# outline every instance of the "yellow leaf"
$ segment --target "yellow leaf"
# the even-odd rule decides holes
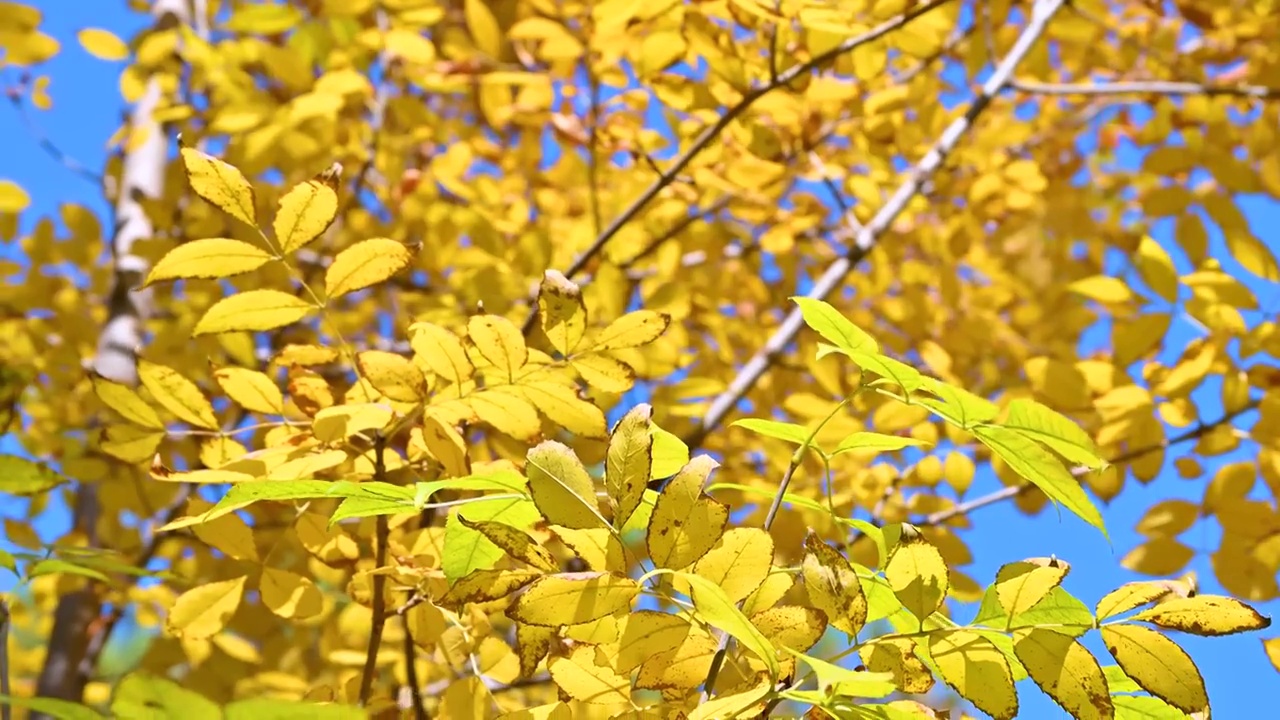
[[[1275,256],[1268,245],[1262,242],[1246,229],[1231,231],[1224,228],[1224,238],[1231,256],[1251,273],[1263,279],[1273,282],[1280,280],[1280,269]]]
[[[311,580],[291,572],[264,566],[259,581],[259,591],[264,605],[278,616],[298,620],[304,620],[320,614],[323,610],[323,597],[320,591]]]
[[[482,391],[468,396],[465,401],[479,419],[501,432],[519,440],[530,441],[541,435],[541,423],[535,407],[523,397],[514,393],[508,388],[503,389]]]
[[[515,389],[527,399],[552,422],[580,437],[601,438],[607,437],[607,427],[604,412],[595,404],[580,398],[577,393],[576,388],[552,381],[521,382]]]
[[[732,636],[743,646],[765,662],[771,677],[777,678],[780,670],[776,652],[770,642],[726,595],[722,589],[711,581],[698,575],[684,572],[675,572],[676,583],[683,581],[689,584],[688,594],[702,621]]]
[[[338,209],[338,196],[330,184],[320,179],[313,179],[295,185],[281,198],[273,223],[273,230],[281,252],[289,253],[301,248],[322,235],[335,219]]]
[[[769,573],[773,558],[774,547],[772,537],[768,532],[758,528],[732,528],[724,533],[717,544],[692,566],[693,572],[717,584],[733,602],[744,600],[762,584]]]
[[[124,462],[137,464],[151,461],[155,456],[160,444],[167,435],[162,431],[130,425],[109,425],[104,429],[98,446],[102,451]]]
[[[1186,713],[1198,713],[1209,707],[1203,679],[1193,661],[1181,647],[1160,633],[1144,627],[1132,625],[1107,625],[1100,628],[1104,644],[1126,674],[1143,689]]]
[[[461,383],[473,377],[474,369],[461,342],[456,335],[444,328],[430,323],[420,322],[410,326],[409,331],[410,343],[416,358],[435,374],[455,384]]]
[[[885,567],[885,576],[896,595],[905,607],[922,622],[937,610],[946,597],[949,585],[948,570],[940,552],[912,527],[903,527],[902,539],[892,551]]]
[[[583,573],[566,573],[545,576],[535,581],[516,600],[507,611],[507,615],[518,622],[545,627],[585,624],[628,608],[640,592],[640,585],[632,579],[604,573],[587,572]]]
[[[210,238],[183,243],[163,256],[149,273],[142,287],[166,280],[193,278],[223,278],[253,271],[273,259],[268,253],[246,242],[224,238]]]
[[[1155,537],[1134,548],[1121,559],[1121,566],[1149,576],[1167,576],[1177,574],[1195,557],[1195,550],[1175,539],[1166,537]]]
[[[326,295],[331,299],[383,282],[408,266],[413,260],[413,251],[402,243],[386,238],[374,238],[357,243],[339,253],[326,271]]]
[[[650,473],[653,463],[653,436],[649,431],[649,421],[653,416],[653,408],[648,405],[641,403],[623,415],[609,436],[609,448],[604,461],[604,487],[613,506],[613,526],[621,530],[639,506],[650,479]]]
[[[422,441],[427,450],[444,468],[444,477],[463,477],[470,474],[470,464],[465,441],[455,428],[432,413],[424,415],[421,431]]]
[[[129,47],[113,33],[107,30],[99,28],[84,28],[77,33],[77,39],[87,52],[97,58],[110,61],[117,61],[125,59],[129,56]]]
[[[777,606],[751,615],[750,620],[770,642],[777,649],[804,652],[811,648],[820,640],[828,625],[827,616],[818,609],[798,606]]]
[[[995,586],[998,601],[1008,617],[1013,618],[1030,609],[1062,583],[1069,570],[1069,565],[1053,561],[1045,563],[1034,560],[1025,560],[1004,565],[998,571]]]
[[[436,60],[435,46],[419,31],[406,28],[394,28],[387,32],[384,38],[384,48],[388,53],[414,65],[430,65]]]
[[[649,343],[661,336],[671,322],[670,316],[662,313],[646,310],[637,310],[615,320],[598,335],[592,348],[596,351],[614,350],[638,347]]]
[[[1144,236],[1140,243],[1134,260],[1139,273],[1145,283],[1166,301],[1173,302],[1177,300],[1179,288],[1178,273],[1171,258],[1161,245],[1149,236]]]
[[[328,364],[337,360],[339,356],[338,351],[332,348],[310,345],[288,344],[275,357],[275,363],[285,366],[304,367]]]
[[[191,187],[196,194],[233,217],[256,228],[255,200],[254,189],[239,170],[223,161],[196,149],[184,147],[180,152]]]
[[[865,644],[858,651],[869,672],[884,672],[892,675],[894,684],[905,693],[914,694],[922,694],[928,692],[935,685],[932,673],[917,654],[915,642],[908,638],[881,638]]]
[[[594,483],[581,462],[570,448],[558,442],[546,441],[528,451],[526,470],[529,480],[529,488],[533,501],[548,522],[573,529],[587,529],[607,526],[599,512]]]
[[[95,373],[90,376],[94,392],[104,405],[135,425],[153,430],[164,430],[164,424],[154,409],[150,406],[130,387],[107,379]]]
[[[634,369],[622,362],[604,355],[593,354],[574,358],[571,362],[572,366],[590,386],[605,392],[620,394],[629,391],[634,385],[636,375]]]
[[[1280,638],[1262,639],[1264,651],[1272,665],[1280,673]]]
[[[350,405],[340,405],[322,409],[315,414],[312,425],[312,431],[316,439],[324,443],[336,443],[363,431],[382,429],[390,423],[394,412],[386,405],[371,403]]]
[[[831,625],[850,636],[856,635],[867,620],[868,604],[859,579],[849,562],[837,551],[811,532],[805,539],[805,554],[801,568],[801,572],[808,598],[814,607],[826,613]]]
[[[1114,717],[1114,709],[1106,679],[1101,668],[1091,652],[1070,636],[1047,629],[1024,628],[1014,631],[1014,652],[1030,676],[1043,691],[1078,720],[1109,720]]]
[[[1128,285],[1118,278],[1101,275],[1097,275],[1076,281],[1068,285],[1066,289],[1101,303],[1122,303],[1132,299],[1133,295]]]
[[[144,360],[138,362],[138,375],[142,384],[159,404],[181,420],[197,427],[214,430],[218,429],[218,423],[211,405],[196,385],[173,369]]]
[[[193,527],[193,533],[203,542],[233,558],[256,563],[259,559],[255,540],[252,531],[239,516],[228,514],[216,518],[206,523]],[[189,501],[186,509],[188,513],[199,514],[211,509],[211,505],[196,498]]]
[[[282,291],[262,289],[244,292],[227,297],[214,304],[197,323],[192,336],[239,331],[258,331],[269,330],[291,324],[300,320],[315,308],[312,304]]]
[[[619,643],[619,651],[616,662],[617,671],[628,673],[650,658],[671,653],[685,641],[692,628],[688,620],[669,613],[650,610],[640,610],[628,616]]]
[[[718,696],[706,702],[701,702],[688,714],[688,720],[716,720],[720,718],[749,717],[763,709],[764,700],[773,692],[774,683],[771,679],[765,678],[747,690],[723,696]]]
[[[151,477],[157,481],[194,484],[234,484],[255,481],[256,477],[248,473],[223,469],[201,469],[185,472],[175,472],[162,466],[151,468]]]
[[[929,635],[929,653],[943,680],[961,696],[997,720],[1007,720],[1017,715],[1018,701],[1008,660],[992,641],[977,632],[966,630],[935,631]]]
[[[626,560],[623,546],[609,528],[574,529],[556,525],[551,525],[550,529],[576,556],[584,561],[590,571],[626,573]]]
[[[207,639],[221,632],[242,601],[247,577],[241,576],[233,579],[213,582],[190,589],[177,598],[166,617],[166,628],[171,635],[187,640]]]
[[[410,403],[426,399],[428,388],[427,379],[418,366],[409,359],[395,353],[373,350],[357,354],[357,361],[362,375],[377,391],[392,401]]]
[[[500,59],[502,55],[502,32],[497,20],[485,0],[464,0],[464,15],[466,23],[477,48],[494,60]]]
[[[692,690],[705,682],[719,647],[719,640],[702,625],[694,625],[683,642],[676,647],[663,653],[647,658],[640,666],[635,681],[636,689]]]
[[[520,330],[504,317],[492,315],[478,315],[471,317],[468,323],[468,334],[472,342],[483,357],[505,375],[508,382],[515,382],[515,372],[528,362],[528,351]]]
[[[512,558],[548,572],[555,572],[560,568],[554,556],[524,531],[496,521],[471,521],[460,515],[458,519],[461,524],[479,532]]]
[[[18,214],[27,208],[30,204],[30,196],[22,186],[10,180],[0,178],[0,213]]]
[[[273,380],[261,372],[239,367],[224,367],[214,370],[214,378],[229,398],[248,411],[271,415],[282,415],[284,411],[284,402],[282,392]]]
[[[556,270],[547,270],[541,283],[538,299],[539,315],[542,329],[554,348],[566,356],[570,355],[580,342],[585,333],[588,317],[579,287]]]
[[[677,569],[686,567],[706,554],[716,543],[723,533],[728,520],[729,511],[727,506],[707,496],[702,490],[706,479],[719,464],[709,456],[701,455],[692,459],[663,489],[658,497],[650,518],[646,540],[649,555],[657,567]]]
[[[1210,595],[1197,595],[1192,597],[1171,599],[1136,615],[1131,619],[1149,622],[1163,628],[1176,630],[1202,636],[1218,636],[1268,628],[1271,624],[1270,618],[1262,615],[1251,607],[1234,598]]]
[[[594,646],[579,645],[572,650],[568,656],[552,657],[548,663],[548,670],[554,683],[569,697],[589,704],[630,704],[631,680],[606,665],[597,664]]]
[[[439,602],[442,607],[455,607],[467,603],[479,603],[488,602],[508,596],[534,580],[545,576],[545,572],[522,568],[511,570],[483,569],[476,570],[457,580]]]
[[[329,526],[328,519],[324,514],[312,511],[300,514],[293,526],[300,544],[310,553],[322,562],[332,564],[358,559],[359,548],[353,539],[339,528]]]
[[[1185,597],[1191,594],[1193,588],[1190,584],[1180,581],[1156,580],[1158,581],[1141,581],[1128,583],[1107,594],[1096,604],[1095,613],[1099,621],[1112,617],[1149,603],[1172,596]]]
[[[782,571],[776,568],[772,568],[770,573],[762,585],[747,598],[743,605],[743,611],[750,616],[763,612],[773,607],[782,600],[795,584],[795,579],[790,573]]]

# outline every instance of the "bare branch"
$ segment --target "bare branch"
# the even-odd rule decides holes
[[[1162,81],[1138,81],[1106,82],[1094,84],[1048,83],[1016,79],[1009,82],[1010,88],[1021,92],[1044,95],[1147,95],[1185,96],[1192,95],[1240,97],[1258,99],[1280,99],[1280,89],[1253,85],[1221,86],[1190,82]]]
[[[98,173],[92,170],[58,147],[36,123],[28,113],[21,97],[16,94],[10,94],[9,98],[16,112],[35,140],[37,145],[43,150],[54,160],[73,173],[101,188],[103,179]]]

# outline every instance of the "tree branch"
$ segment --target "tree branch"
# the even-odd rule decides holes
[[[375,573],[372,577],[372,618],[366,659],[362,674],[359,699],[362,706],[367,706],[372,690],[377,658],[387,617],[385,599],[386,575]],[[387,561],[387,548],[389,537],[388,517],[380,514],[376,519],[375,544],[374,552],[375,556],[374,570],[384,567]],[[375,436],[374,455],[375,466],[374,477],[376,481],[385,482],[385,459],[386,437],[379,431]]]
[[[868,224],[861,228],[846,254],[832,263],[814,285],[806,297],[823,299],[835,291],[852,269],[865,258],[911,200],[940,167],[950,153],[992,101],[1007,85],[1013,72],[1046,29],[1051,18],[1067,0],[1037,0],[1031,11],[1030,19],[1007,56],[1000,62],[964,115],[948,126],[936,143],[911,172],[909,176]],[[803,318],[798,308],[793,308],[762,349],[755,354],[738,373],[725,391],[713,401],[704,416],[703,421],[685,441],[691,449],[701,446],[710,432],[719,427],[728,414],[770,368],[803,327]]]
[[[1051,83],[1014,79],[1009,82],[1009,87],[1020,92],[1044,95],[1107,95],[1150,94],[1172,96],[1200,95],[1209,96],[1226,96],[1259,99],[1280,99],[1280,89],[1253,85],[1221,86],[1190,82],[1164,81],[1131,81],[1109,82],[1095,84]]]
[[[936,0],[913,8],[902,14],[842,43],[830,50],[780,73],[769,82],[747,92],[737,104],[730,108],[696,138],[690,147],[614,220],[570,266],[563,274],[570,280],[583,270],[603,249],[610,240],[640,214],[642,210],[680,175],[698,154],[712,143],[732,122],[742,115],[758,100],[774,90],[787,85],[802,76],[863,45],[874,41],[924,15],[947,4],[952,0]],[[537,311],[535,294],[529,301],[531,308],[523,326],[523,332],[527,336],[534,326]]]

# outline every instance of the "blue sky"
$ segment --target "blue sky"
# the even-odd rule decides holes
[[[1124,493],[1103,511],[1114,542],[1109,546],[1099,533],[1066,512],[1060,518],[1051,508],[1033,518],[1024,517],[1009,502],[980,510],[973,515],[977,530],[964,533],[977,561],[964,569],[981,583],[988,584],[1001,564],[1026,557],[1056,554],[1074,565],[1065,587],[1089,605],[1123,582],[1147,578],[1119,567],[1120,557],[1143,540],[1131,529],[1144,510],[1158,500],[1175,496],[1199,502],[1206,480],[1183,481],[1169,468],[1150,486],[1127,482]],[[105,27],[126,38],[145,24],[145,17],[124,11],[124,2],[95,2],[86,13],[84,0],[36,0],[45,14],[44,29],[62,42],[62,52],[38,71],[51,76],[54,108],[48,112],[31,111],[41,130],[69,155],[94,170],[103,166],[106,140],[117,127],[121,109],[116,80],[123,65],[90,58],[77,44],[74,33],[86,25]],[[100,212],[106,209],[98,190],[27,141],[32,135],[9,104],[0,105],[0,136],[7,139],[0,177],[20,182],[32,196],[33,206],[24,216],[23,230],[28,232],[35,217],[56,213],[59,203],[72,200]],[[1179,635],[1178,639],[1202,668],[1217,717],[1247,717],[1260,688],[1277,680],[1263,653],[1260,638],[1280,633],[1272,631],[1210,640]],[[1203,592],[1219,592],[1207,554],[1217,547],[1217,524],[1203,521],[1181,538],[1201,552],[1190,565],[1200,576]],[[1280,221],[1280,209],[1271,198],[1254,197],[1240,203],[1256,232]],[[1027,681],[1019,689],[1025,718],[1054,718],[1066,716]],[[1280,297],[1276,287],[1246,275],[1235,263],[1226,258],[1223,266],[1254,289],[1263,307],[1274,312]],[[1204,418],[1216,417],[1220,410],[1216,382],[1196,392]],[[57,535],[67,525],[65,512],[50,512],[37,528],[46,539]],[[971,498],[999,486],[990,473],[980,476],[971,491]],[[1188,322],[1174,322],[1176,350],[1196,331]],[[1247,442],[1239,452],[1204,462],[1209,473],[1220,464],[1245,457],[1250,449]],[[1152,231],[1161,243],[1171,243],[1171,223],[1161,222]],[[7,498],[0,507],[6,516],[20,516],[24,505]],[[1141,156],[1130,148],[1121,153],[1117,163],[1131,168]],[[1227,258],[1221,238],[1214,236],[1211,250],[1215,257]],[[1273,617],[1280,609],[1280,601],[1257,606]],[[1106,343],[1106,327],[1090,335],[1090,343]],[[16,445],[8,438],[0,440],[2,451],[15,452]],[[1108,663],[1095,633],[1090,646]],[[14,257],[14,248],[0,244],[0,257]],[[12,579],[2,578],[0,588],[10,588]],[[1260,482],[1255,496],[1267,500]],[[1258,232],[1266,243],[1276,241]]]

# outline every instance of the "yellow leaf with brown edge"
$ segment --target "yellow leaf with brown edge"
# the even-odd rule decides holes
[[[403,243],[387,238],[373,238],[356,243],[339,253],[327,269],[325,277],[325,295],[331,299],[384,282],[408,266],[412,261],[415,253]]]
[[[397,402],[411,403],[420,401],[426,398],[428,390],[428,383],[424,374],[412,360],[398,354],[379,350],[371,350],[359,353],[356,358],[361,373],[376,390],[388,399]]]
[[[252,227],[256,227],[255,195],[251,184],[237,168],[221,160],[194,148],[182,147],[180,153],[188,179],[193,191],[199,196],[231,216]]]
[[[547,572],[556,572],[559,568],[554,556],[524,531],[500,522],[492,521],[471,521],[460,515],[458,519],[463,525],[479,532],[512,558]]]
[[[692,565],[693,572],[720,586],[732,601],[737,602],[745,599],[761,585],[768,575],[773,561],[774,545],[772,535],[760,528],[740,527],[727,530],[714,547]]]
[[[533,582],[506,611],[507,616],[518,622],[546,627],[585,624],[628,608],[640,592],[641,587],[635,580],[607,573],[586,572],[548,575]]]
[[[527,399],[552,422],[570,432],[581,437],[604,439],[608,435],[605,414],[596,404],[580,398],[575,388],[553,381],[536,381],[524,382],[513,388]]]
[[[811,532],[804,541],[805,553],[801,567],[801,574],[807,595],[812,605],[826,614],[831,625],[851,636],[856,635],[867,621],[868,603],[857,574],[848,561],[837,551]]]
[[[1187,713],[1197,713],[1208,708],[1208,700],[1202,676],[1192,660],[1180,646],[1159,632],[1140,626],[1124,624],[1102,626],[1100,630],[1104,644],[1126,674],[1146,691]]]
[[[552,524],[549,529],[579,558],[585,562],[590,571],[626,573],[626,558],[623,546],[611,529],[599,527],[584,529],[569,528]]]
[[[636,373],[629,365],[608,356],[599,354],[589,354],[573,358],[571,365],[588,385],[600,391],[618,394],[625,393],[634,386]]]
[[[692,625],[688,634],[675,648],[647,658],[640,666],[634,684],[637,689],[692,690],[705,682],[719,646],[719,640],[702,625]]]
[[[1009,720],[1018,714],[1018,703],[1012,675],[1007,658],[992,641],[977,632],[969,630],[933,631],[929,636],[929,653],[943,680],[962,697],[997,720]]]
[[[307,316],[315,308],[312,304],[293,295],[277,290],[261,289],[239,293],[222,299],[209,308],[197,323],[192,336],[239,331],[265,331],[292,324]]]
[[[613,506],[613,527],[622,529],[640,504],[645,490],[651,478],[653,438],[650,428],[653,407],[643,403],[635,406],[620,419],[610,435],[605,462],[605,475],[604,482],[607,494]]]
[[[247,577],[241,576],[232,579],[208,583],[189,589],[177,598],[167,615],[166,628],[170,635],[187,640],[207,639],[221,632],[242,601]]]
[[[915,528],[904,528],[902,538],[890,554],[884,570],[885,576],[895,594],[905,607],[922,622],[939,609],[946,597],[949,586],[948,569],[938,549],[930,544]]]
[[[651,515],[646,536],[647,549],[651,558],[658,567],[676,569],[685,567],[698,560],[714,546],[723,533],[728,520],[729,511],[727,506],[707,496],[702,490],[706,479],[719,464],[709,456],[701,455],[692,459],[660,492]]]
[[[515,569],[482,569],[476,570],[457,580],[443,597],[438,600],[438,604],[447,607],[461,606],[465,603],[483,603],[506,597],[544,575],[541,571],[524,568]]]
[[[541,513],[550,523],[573,529],[588,529],[608,526],[600,514],[594,482],[581,462],[570,448],[556,441],[546,441],[529,450],[525,460],[531,498]]]
[[[1014,653],[1035,683],[1051,698],[1078,720],[1109,720],[1114,717],[1115,710],[1105,676],[1095,656],[1073,637],[1049,629],[1033,628],[1020,628],[1013,633]]]
[[[591,350],[598,351],[614,350],[639,347],[652,342],[663,334],[671,322],[671,317],[663,313],[647,310],[635,310],[615,320],[599,333]]]
[[[295,573],[271,567],[264,567],[259,580],[259,591],[263,604],[278,616],[296,620],[305,620],[319,615],[324,609],[323,597],[320,591],[311,580]]]
[[[228,397],[246,410],[271,415],[284,415],[284,399],[281,390],[273,380],[261,372],[244,368],[228,366],[215,369],[214,378]]]
[[[828,620],[826,614],[815,608],[799,606],[776,606],[750,616],[750,621],[774,647],[780,650],[788,649],[803,653],[810,649],[820,640],[828,625]]]
[[[416,357],[437,375],[453,383],[458,384],[470,379],[474,373],[474,368],[460,340],[455,334],[444,328],[430,323],[421,322],[411,325],[409,329],[410,343]]]
[[[182,421],[203,429],[216,430],[219,426],[211,404],[194,383],[171,368],[145,360],[138,360],[138,375],[141,383],[158,403]]]
[[[155,410],[142,399],[132,388],[92,372],[90,379],[94,392],[105,406],[136,426],[156,430],[164,430],[165,425]]]
[[[892,675],[894,684],[905,693],[914,694],[924,694],[933,688],[934,680],[932,673],[917,654],[915,641],[909,638],[879,638],[866,643],[859,648],[859,655],[869,671],[888,673]]]
[[[521,677],[530,677],[534,674],[541,659],[547,656],[558,635],[557,628],[540,627],[516,622],[516,651],[519,658]]]
[[[142,285],[146,287],[161,281],[198,278],[209,279],[230,277],[256,270],[272,260],[271,255],[258,247],[242,241],[225,238],[209,238],[185,242],[167,253],[153,266]]]
[[[1196,595],[1191,597],[1170,599],[1135,615],[1132,619],[1149,622],[1160,627],[1203,636],[1218,636],[1268,628],[1271,624],[1270,618],[1262,615],[1253,608],[1232,597],[1209,595]]]
[[[622,705],[631,703],[631,678],[619,674],[610,667],[595,663],[596,652],[593,645],[578,645],[566,656],[553,657],[548,662],[548,670],[553,681],[560,690],[573,699],[590,704]],[[469,0],[469,4],[477,0]]]
[[[541,283],[538,298],[539,317],[542,329],[554,348],[564,355],[569,356],[579,344],[586,331],[588,316],[579,287],[556,270],[546,270]]]
[[[1015,617],[1028,610],[1039,602],[1063,581],[1070,569],[1069,565],[1055,560],[1045,561],[1036,559],[1015,562],[1004,565],[998,570],[995,586],[998,601],[1008,617]]]
[[[273,222],[273,230],[281,252],[290,253],[303,247],[321,236],[334,220],[338,210],[338,197],[332,185],[321,178],[304,181],[294,186],[281,197]]]
[[[528,362],[529,353],[522,334],[518,328],[504,317],[493,315],[475,315],[468,320],[468,335],[482,357],[497,368],[508,382],[514,382],[516,372]]]
[[[541,435],[542,425],[536,409],[529,401],[506,388],[471,393],[464,401],[480,420],[504,434],[521,441],[532,441]]]

